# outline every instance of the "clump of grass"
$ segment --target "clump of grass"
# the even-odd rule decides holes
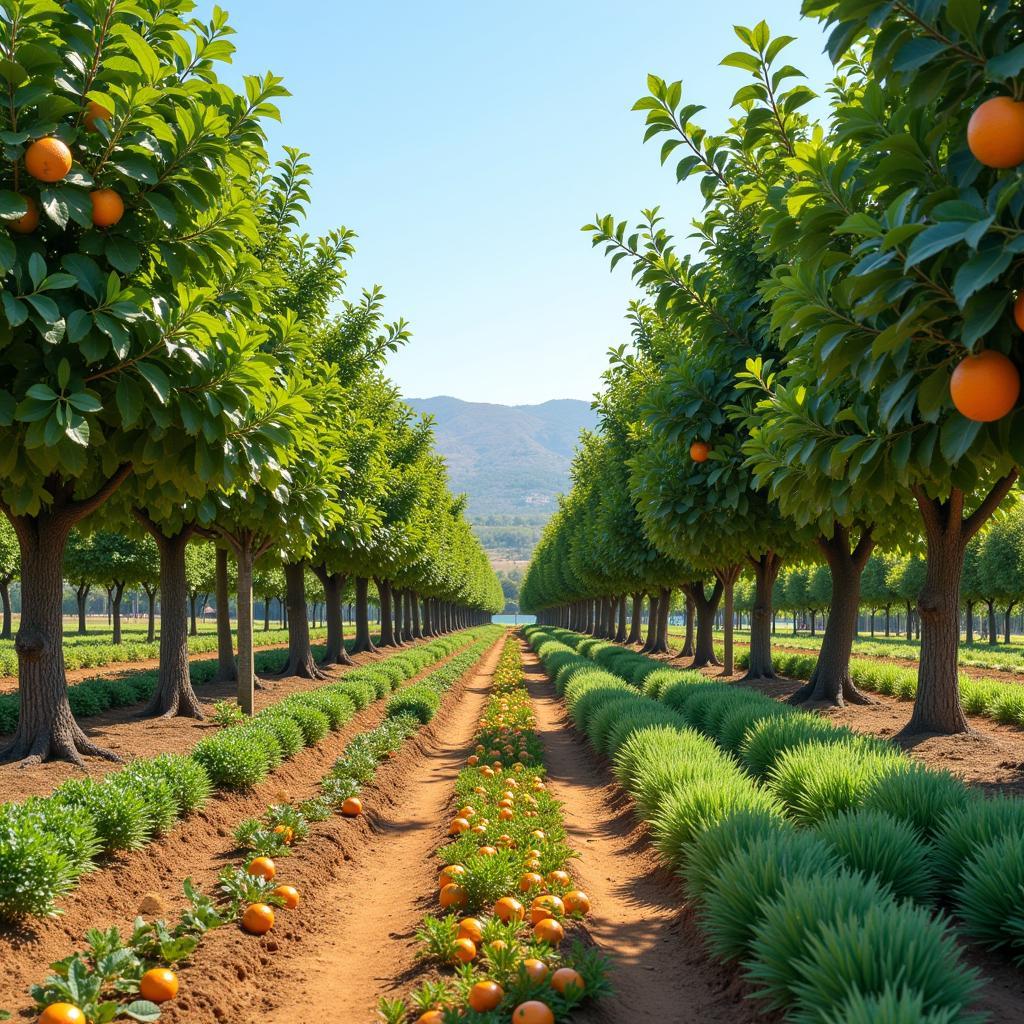
[[[992,949],[1007,948],[1018,964],[1024,964],[1024,833],[1003,835],[976,849],[964,866],[961,881],[955,893],[955,908],[967,934]]]

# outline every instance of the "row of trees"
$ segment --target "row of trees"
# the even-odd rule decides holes
[[[827,116],[818,120],[806,111],[816,96],[783,56],[790,37],[773,38],[766,24],[735,29],[743,47],[722,62],[746,75],[727,126],[709,131],[681,84],[650,76],[649,93],[635,104],[680,182],[697,177],[706,210],[694,226],[694,252],[684,255],[656,209],[645,211],[637,226],[602,215],[586,228],[614,265],[626,261],[649,300],[632,308],[633,345],[615,350],[598,404],[602,429],[583,441],[571,492],[546,534],[523,588],[523,606],[591,627],[592,598],[600,598],[596,629],[607,635],[613,602],[645,592],[663,609],[672,588],[684,588],[696,611],[695,661],[713,659],[709,622],[720,601],[726,609],[725,668],[732,664],[731,609],[736,578],[749,565],[757,585],[752,620],[751,675],[771,676],[770,629],[773,586],[783,563],[821,559],[831,573],[831,608],[816,671],[797,699],[864,702],[848,673],[864,571],[875,549],[925,556],[916,602],[921,625],[920,679],[909,731],[965,732],[957,682],[960,582],[969,546],[1014,487],[1024,455],[1024,412],[1015,408],[1020,374],[1012,358],[1024,325],[1024,304],[1014,300],[1024,274],[1024,191],[1013,142],[985,105],[994,97],[1021,100],[1024,30],[1014,5],[982,2],[932,3],[804,0],[803,13],[826,22],[836,74],[827,91]]]
[[[248,713],[253,701],[252,587],[256,560],[273,551],[284,568],[291,632],[288,671],[317,676],[309,644],[304,587],[307,566],[323,580],[328,605],[329,659],[341,660],[339,596],[344,579],[354,577],[361,608],[372,577],[385,610],[382,642],[393,642],[393,603],[430,614],[425,631],[452,628],[501,605],[501,591],[463,516],[463,500],[449,495],[444,465],[433,452],[430,423],[415,418],[382,373],[385,360],[409,337],[404,321],[385,322],[379,288],[352,302],[341,298],[355,234],[343,227],[314,239],[301,230],[310,193],[310,168],[296,149],[271,164],[264,131],[286,89],[274,75],[244,78],[237,91],[216,76],[233,52],[227,16],[217,8],[208,22],[188,17],[190,0],[141,0],[54,5],[50,0],[1,0],[0,49],[9,98],[0,109],[5,141],[0,216],[11,230],[0,239],[3,280],[0,349],[0,505],[19,542],[22,614],[16,639],[21,710],[17,731],[0,759],[113,757],[86,737],[70,715],[61,642],[63,563],[72,530],[149,537],[158,550],[161,614],[159,683],[150,713],[200,715],[188,673],[186,550],[197,536],[217,544],[217,606],[227,609],[226,560],[233,555],[236,571],[238,701]],[[94,188],[117,193],[123,216],[95,218]]]

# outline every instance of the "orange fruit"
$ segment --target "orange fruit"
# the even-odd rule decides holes
[[[282,842],[286,845],[290,845],[294,836],[293,830],[289,827],[284,825],[277,825],[273,831],[274,833],[281,836]]]
[[[581,890],[574,890],[564,895],[563,900],[565,911],[570,914],[578,914],[585,915],[589,914],[591,907],[590,900],[586,893]]]
[[[541,869],[542,863],[538,858],[529,858],[523,863],[526,869],[531,872],[537,872]]]
[[[422,1014],[417,1020],[417,1024],[443,1024],[443,1011],[434,1009],[429,1010]]]
[[[480,836],[486,835],[487,830],[487,826],[481,822],[480,824],[474,825],[470,830],[471,833],[475,835]]]
[[[10,230],[20,234],[31,234],[39,225],[39,208],[35,199],[30,196],[23,196],[27,207],[26,212],[19,219],[7,221],[7,225]]]
[[[1014,308],[1015,321],[1020,329],[1024,332],[1024,290],[1022,290],[1015,303]]]
[[[295,909],[298,905],[300,901],[300,895],[297,889],[290,885],[279,885],[273,890],[273,894],[280,898],[283,902],[285,907],[289,909]]]
[[[497,854],[497,848],[490,846],[482,846],[477,851],[477,855],[482,856],[493,856]]]
[[[510,809],[514,807],[514,801],[511,795],[505,797],[498,802],[498,807]]]
[[[273,860],[268,857],[257,857],[250,862],[247,868],[248,874],[261,878],[268,882],[273,879],[276,874],[276,867]]]
[[[974,355],[968,355],[959,363],[953,373],[950,384],[950,392],[954,405],[965,418],[978,422],[991,422],[1002,418],[1014,408],[1020,393],[1020,374],[1013,362],[1006,356],[994,350],[984,350]]]
[[[100,228],[115,226],[123,216],[125,209],[123,201],[116,191],[109,189],[98,189],[89,193],[89,197],[92,204],[92,218],[94,225]]]
[[[64,1003],[53,1003],[46,1007],[38,1020],[39,1024],[86,1024],[86,1018],[83,1012],[75,1005]]]
[[[165,968],[155,968],[145,972],[140,979],[139,992],[142,998],[158,1004],[174,999],[178,991],[178,979],[174,972]]]
[[[483,938],[483,925],[481,921],[475,918],[464,918],[459,922],[458,933],[459,938],[468,938],[475,943],[480,943]]]
[[[968,146],[977,160],[986,166],[999,169],[1013,168],[1024,162],[1024,104],[1005,95],[985,101],[975,110],[970,119],[967,131]]]
[[[544,842],[546,839],[546,835],[544,831],[539,829],[531,832],[530,836],[540,842]]]
[[[467,765],[471,766],[476,766],[479,762],[479,756],[475,755],[470,755],[467,759]]]
[[[445,867],[440,874],[439,883],[439,887],[443,888],[447,885],[457,881],[459,877],[465,874],[465,868],[461,865],[456,864]]]
[[[458,816],[467,819],[468,819],[474,816],[476,812],[474,808],[468,805],[458,811]]]
[[[56,137],[45,137],[34,142],[29,146],[25,154],[25,166],[29,174],[38,180],[50,183],[62,180],[71,170],[73,156],[67,145]]]
[[[474,959],[477,953],[476,943],[468,937],[460,937],[455,940],[454,946],[453,959],[463,963],[468,963]]]
[[[694,462],[701,463],[707,461],[710,453],[710,447],[706,442],[700,441],[694,441],[690,447],[690,457]]]
[[[488,950],[495,951],[505,950],[509,947],[504,940],[498,939],[499,940],[494,940],[488,943]]]
[[[88,101],[83,119],[83,123],[87,131],[93,132],[97,130],[96,126],[96,122],[101,121],[109,121],[112,116],[111,112],[100,104],[94,101]]]
[[[561,924],[553,918],[548,917],[543,919],[536,923],[533,932],[536,939],[556,946],[562,942],[565,936],[564,930]]]
[[[538,983],[542,982],[548,977],[549,969],[545,963],[538,959],[531,958],[524,961],[522,965],[527,977],[531,980]]]
[[[523,906],[518,900],[513,897],[503,897],[497,901],[494,907],[494,913],[502,922],[507,924],[511,921],[518,923],[524,919],[525,914],[525,910]]]
[[[563,901],[555,895],[547,894],[535,898],[531,905],[531,923],[536,924],[542,920],[565,913],[565,907]]]
[[[522,875],[519,881],[518,887],[520,891],[526,893],[543,885],[543,878],[539,874],[532,872],[527,872]]]
[[[244,913],[241,922],[244,930],[253,934],[263,934],[267,932],[273,927],[275,917],[273,908],[267,904],[259,903],[249,906]]]
[[[457,835],[467,831],[470,827],[470,822],[465,818],[455,817],[450,824],[448,832],[449,835]]]
[[[467,898],[467,893],[464,887],[456,883],[451,883],[444,886],[440,892],[440,902],[442,908],[466,906]]]
[[[362,811],[362,804],[359,798],[354,796],[345,799],[342,806],[342,815],[352,817],[361,815]]]
[[[512,1024],[554,1024],[555,1019],[552,1011],[546,1004],[537,1000],[530,1000],[517,1006],[512,1015]]]
[[[499,811],[499,820],[506,821],[514,818],[514,814],[513,810],[507,807],[502,807]]]
[[[551,986],[560,994],[564,994],[567,988],[571,986],[576,988],[581,993],[585,988],[585,984],[581,975],[573,969],[568,967],[562,967],[555,971],[551,978]]]
[[[571,884],[571,878],[569,874],[562,870],[555,870],[550,872],[547,876],[548,883],[552,885],[567,886]]]
[[[505,994],[503,988],[495,982],[486,980],[475,983],[470,990],[468,998],[469,1006],[477,1012],[487,1012],[496,1008],[501,1002]]]

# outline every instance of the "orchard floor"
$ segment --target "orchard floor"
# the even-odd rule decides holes
[[[181,883],[190,876],[202,892],[213,892],[219,871],[239,858],[232,832],[242,820],[262,814],[271,803],[303,800],[319,794],[319,784],[352,736],[373,728],[383,720],[386,701],[378,700],[316,746],[304,749],[248,794],[217,792],[200,812],[180,822],[166,837],[140,850],[116,856],[97,871],[83,877],[82,884],[60,903],[61,917],[28,922],[21,928],[0,928],[0,1008],[15,1011],[15,1020],[35,1020],[27,994],[30,984],[42,981],[50,964],[80,948],[87,929],[116,927],[128,932],[136,915],[172,916],[185,905]],[[460,705],[461,684],[451,690],[435,723],[382,767],[374,784],[364,788],[365,817],[353,820],[338,816],[313,827],[311,838],[280,864],[280,881],[296,884],[307,897],[296,913],[282,913],[281,923],[264,939],[254,939],[231,925],[210,933],[183,974],[183,995],[162,1019],[191,1022],[240,1021],[251,1011],[254,1019],[282,1021],[287,1018],[254,1013],[257,1007],[286,991],[290,1003],[293,990],[272,972],[291,957],[292,969],[319,944],[318,928],[349,916],[353,907],[364,905],[367,927],[377,931],[381,951],[392,945],[383,926],[398,891],[395,879],[388,888],[378,888],[372,881],[353,877],[353,865],[371,868],[367,840],[379,832],[381,823],[394,820],[399,834],[408,828],[402,801],[410,772],[422,759],[421,747],[446,727],[446,717]],[[360,1016],[314,1015],[307,1020],[369,1020],[368,1011]],[[409,892],[433,892],[433,862],[422,866],[431,874],[431,887]],[[486,657],[494,664],[502,641]],[[346,990],[351,981],[344,970]]]

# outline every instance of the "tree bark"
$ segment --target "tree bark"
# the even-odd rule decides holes
[[[973,611],[975,602],[969,601],[965,603],[965,644],[972,645],[974,641],[974,616]]]
[[[424,635],[422,630],[420,596],[416,593],[410,590],[410,601],[412,624],[412,638],[416,640],[424,639]]]
[[[10,592],[10,579],[6,578],[0,579],[0,603],[2,603],[2,625],[0,625],[0,639],[10,639],[12,636],[12,610]]]
[[[1005,627],[1004,642],[1008,645],[1011,641],[1011,617],[1014,604],[1010,603],[1005,610],[1005,616],[1004,623]]]
[[[631,646],[642,642],[642,609],[644,593],[641,591],[632,593],[632,611],[630,628],[626,643]]]
[[[189,636],[198,636],[198,627],[196,606],[199,594],[195,592],[189,593]]]
[[[78,614],[78,635],[87,635],[87,619],[86,612],[88,595],[91,589],[91,585],[82,581],[76,589],[76,598]]]
[[[254,698],[256,683],[253,642],[253,621],[252,588],[253,566],[255,560],[252,538],[246,534],[241,537],[236,549],[237,571],[237,630],[238,646],[237,669],[237,702],[244,715],[252,716],[254,712]]]
[[[317,666],[311,649],[309,615],[305,586],[306,560],[295,562],[285,562],[283,568],[286,581],[289,624],[289,639],[288,660],[279,674],[280,679],[295,676],[308,679],[322,679],[326,676]]]
[[[641,653],[650,654],[654,649],[657,641],[658,623],[658,607],[660,599],[659,593],[652,591],[649,596],[648,623],[646,639]]]
[[[724,602],[723,613],[724,649],[723,668],[722,676],[731,676],[735,671],[734,648],[734,628],[735,624],[734,593],[735,583],[742,570],[742,565],[731,565],[716,570],[716,577],[722,582]]]
[[[218,669],[215,681],[230,682],[238,679],[238,673],[234,654],[230,615],[228,560],[229,556],[227,549],[218,546],[215,551],[215,581],[216,621],[218,640]]]
[[[423,599],[423,610],[422,633],[425,638],[429,638],[437,636],[433,621],[433,599],[429,597]]]
[[[147,643],[153,643],[155,639],[155,612],[156,596],[158,588],[146,586],[144,588],[147,595]]]
[[[378,646],[384,648],[397,646],[394,630],[394,617],[392,605],[392,588],[390,582],[381,578],[374,577],[380,600],[380,638]]]
[[[626,595],[620,595],[616,602],[617,618],[618,622],[615,634],[615,642],[620,643],[625,643],[628,635],[627,615],[627,599]]]
[[[707,596],[703,581],[687,584],[683,589],[693,601],[696,614],[696,636],[694,650],[694,660],[689,667],[693,669],[720,665],[714,650],[713,636],[715,616],[723,593],[723,584],[721,578],[716,578],[710,597]]]
[[[377,648],[372,641],[369,625],[368,591],[369,581],[366,577],[356,577],[355,585],[356,593],[356,609],[355,613],[356,627],[356,633],[353,653],[368,652],[375,652]]]
[[[161,624],[158,678],[156,691],[142,714],[168,718],[177,717],[204,718],[201,706],[191,684],[188,643],[188,593],[185,553],[194,528],[189,525],[170,537],[147,515],[137,511],[136,516],[153,538],[157,546],[160,562]]]
[[[694,656],[694,642],[695,622],[696,608],[692,597],[688,590],[684,587],[685,603],[685,633],[683,646],[679,654],[679,658]]]
[[[126,584],[123,580],[114,582],[110,591],[112,595],[111,605],[112,613],[112,643],[119,646],[122,642],[122,621],[121,610],[123,593]]]
[[[322,564],[313,567],[313,571],[324,587],[326,609],[325,613],[327,633],[325,654],[321,662],[324,666],[337,664],[350,665],[355,664],[345,648],[342,609],[342,594],[345,584],[345,576],[340,573],[328,573],[326,565]]]
[[[862,528],[857,546],[852,551],[848,528],[836,523],[832,538],[818,537],[817,542],[825,557],[831,574],[833,594],[831,612],[826,623],[818,660],[810,680],[791,697],[791,704],[806,701],[826,703],[838,707],[848,701],[857,704],[874,703],[871,699],[858,690],[850,677],[850,662],[860,601],[860,587],[862,574],[875,544],[871,528]]]
[[[753,562],[755,574],[755,586],[754,603],[751,611],[749,665],[744,680],[775,679],[772,654],[773,590],[783,561],[773,552],[766,552]]]

